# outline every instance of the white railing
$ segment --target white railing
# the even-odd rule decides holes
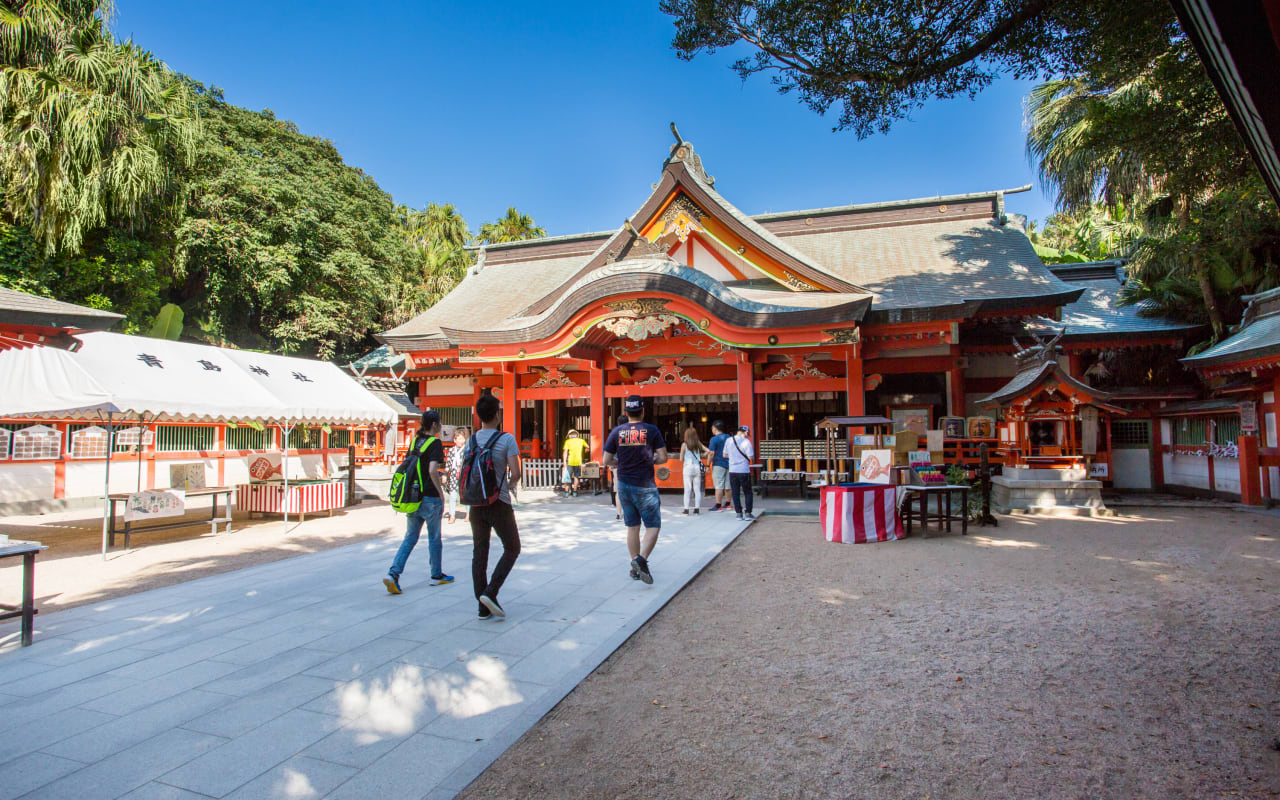
[[[560,484],[564,461],[559,459],[522,459],[523,474],[522,483],[525,487],[533,489],[551,489]]]

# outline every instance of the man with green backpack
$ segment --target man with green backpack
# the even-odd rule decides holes
[[[430,410],[423,413],[420,429],[409,449],[409,453],[393,475],[390,496],[392,509],[407,514],[407,528],[403,541],[383,582],[390,594],[402,594],[399,579],[409,557],[417,543],[424,523],[428,530],[428,549],[431,572],[431,585],[452,584],[454,577],[443,573],[441,530],[443,507],[440,468],[445,462],[443,446],[439,439],[442,428],[438,412]]]

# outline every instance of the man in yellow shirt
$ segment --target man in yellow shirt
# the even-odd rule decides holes
[[[566,468],[562,478],[567,478],[564,483],[565,496],[577,496],[584,456],[589,446],[585,439],[581,438],[577,430],[571,429],[564,444],[563,457]]]

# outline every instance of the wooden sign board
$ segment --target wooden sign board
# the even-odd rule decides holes
[[[886,449],[862,451],[859,466],[859,483],[889,484],[892,476],[893,452]]]
[[[170,465],[170,486],[178,490],[188,491],[206,488],[206,473],[204,463],[197,464],[184,464]]]
[[[1245,402],[1240,404],[1240,414],[1241,432],[1244,434],[1256,434],[1258,429],[1257,416],[1257,405],[1253,402]]]
[[[126,522],[137,521],[165,517],[180,516],[185,513],[185,491],[180,489],[172,489],[167,491],[147,490],[130,494],[126,503],[124,518]]]
[[[927,466],[931,464],[931,454],[927,451],[916,450],[908,452],[908,462],[910,467]]]
[[[927,449],[932,452],[942,451],[944,448],[944,431],[940,429],[926,431]]]

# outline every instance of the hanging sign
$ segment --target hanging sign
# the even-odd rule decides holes
[[[1257,407],[1256,403],[1250,401],[1241,403],[1240,408],[1241,433],[1250,435],[1256,434],[1258,429],[1257,420]]]
[[[282,477],[282,455],[278,452],[267,451],[250,455],[247,459],[249,475],[253,481],[264,481],[276,477]]]
[[[128,522],[165,517],[180,516],[185,513],[185,491],[180,489],[148,490],[129,494],[123,519]]]
[[[206,472],[204,463],[188,464],[170,465],[170,486],[174,488],[189,491],[206,488]]]

